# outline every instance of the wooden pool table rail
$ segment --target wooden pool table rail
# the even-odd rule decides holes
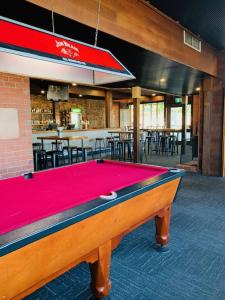
[[[63,229],[25,246],[4,256],[0,257],[0,299],[20,299],[31,293],[51,280],[80,263],[80,262],[85,261],[89,263],[92,277],[91,287],[97,298],[102,298],[108,294],[111,286],[109,276],[111,252],[118,244],[123,235],[129,232],[152,217],[156,217],[156,236],[157,242],[163,245],[168,244],[169,234],[169,229],[170,207],[176,193],[181,178],[177,178],[146,192],[112,207],[88,218]]]

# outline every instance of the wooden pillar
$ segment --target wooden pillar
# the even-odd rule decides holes
[[[184,155],[186,152],[186,130],[187,132],[186,123],[186,115],[188,100],[188,96],[183,96],[182,99],[182,132],[181,149],[181,155]]]
[[[224,109],[223,116],[223,131],[222,146],[222,176],[225,176],[225,89],[223,89],[223,105]]]
[[[221,80],[222,81],[223,93],[223,125],[222,142],[222,168],[221,172],[222,176],[225,176],[225,50],[223,50],[219,53],[218,58],[218,76]]]
[[[132,90],[133,106],[134,104],[133,113],[133,126],[134,130],[133,137],[134,141],[133,142],[133,149],[134,153],[133,156],[134,162],[140,162],[141,157],[140,156],[140,106],[141,88],[139,87],[133,87]]]
[[[224,90],[225,84],[225,52],[223,49],[218,56],[218,78],[210,77],[206,77],[202,82],[199,101],[200,102],[199,117],[199,168],[203,175],[220,176],[225,176],[225,100],[224,96],[225,94]]]
[[[165,121],[164,123],[166,128],[170,128],[171,126],[171,104],[173,100],[173,96],[171,96],[167,95],[165,99],[164,106],[164,115]]]
[[[199,104],[200,106],[199,99],[199,95],[195,95],[193,96],[192,113],[192,134],[193,136],[197,136],[198,134],[199,116]]]
[[[105,117],[106,123],[106,128],[111,128],[112,126],[112,118],[113,120],[112,113],[112,91],[106,91],[105,104],[105,111],[106,119]]]
[[[203,89],[200,98],[201,99],[202,137],[200,148],[202,156],[201,159],[201,168],[202,174],[206,175],[217,176],[222,176],[224,173],[223,157],[224,159],[223,147],[224,133],[223,129],[224,125],[224,94],[221,80],[217,78],[208,77],[203,80]]]
[[[199,98],[199,112],[198,129],[198,167],[201,173],[202,169],[202,163],[203,145],[203,133],[204,115],[204,102],[203,85],[203,80],[201,83]]]

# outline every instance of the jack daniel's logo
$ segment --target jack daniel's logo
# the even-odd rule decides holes
[[[59,48],[60,48],[62,54],[67,55],[71,58],[75,58],[80,56],[79,51],[79,49],[71,44],[64,40],[63,41],[59,41],[55,40],[56,44],[56,47]]]

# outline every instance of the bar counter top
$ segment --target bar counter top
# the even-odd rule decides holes
[[[93,129],[75,129],[67,130],[63,130],[64,133],[80,132],[89,131],[96,131],[107,130],[105,131],[119,130],[119,128],[97,128]],[[58,132],[55,130],[32,130],[32,133],[35,134],[39,134],[50,133],[55,134]]]
[[[92,129],[70,130],[63,130],[61,137],[71,137],[71,146],[79,146],[80,148],[80,142],[81,144],[79,137],[82,137],[84,141],[84,146],[90,146],[95,147],[95,139],[98,138],[103,138],[110,137],[109,131],[116,130],[120,130],[117,128],[102,128],[100,129]],[[45,150],[51,150],[52,148],[52,141],[48,138],[54,136],[52,137],[57,136],[57,131],[55,130],[47,130],[43,131],[39,130],[41,131],[33,131],[32,134],[32,143],[38,143],[42,137],[45,139],[44,145]],[[77,140],[74,139],[77,138]]]

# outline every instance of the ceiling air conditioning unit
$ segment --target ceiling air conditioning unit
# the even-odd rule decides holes
[[[67,101],[69,98],[69,90],[68,86],[61,86],[49,85],[48,88],[47,94],[47,98],[48,100],[57,101]]]
[[[201,52],[201,41],[198,39],[192,34],[191,33],[184,30],[184,44],[190,47],[199,52]]]

